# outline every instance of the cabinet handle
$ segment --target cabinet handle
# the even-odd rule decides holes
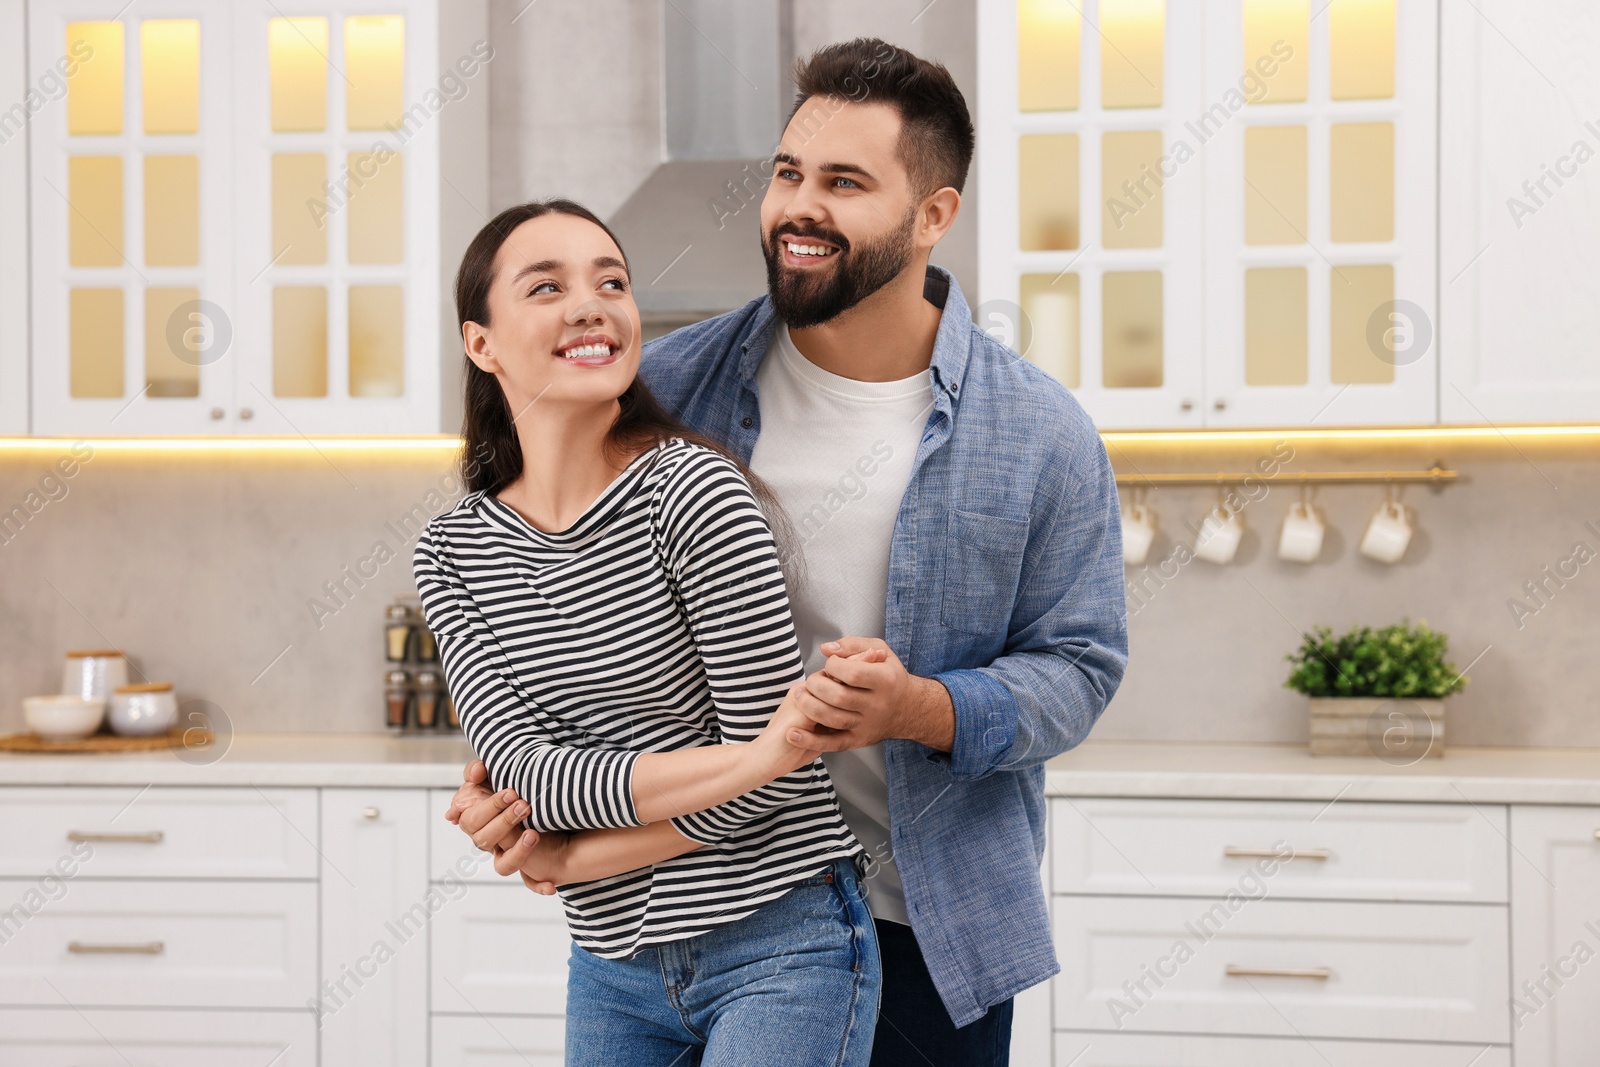
[[[1319,980],[1328,980],[1331,976],[1331,969],[1324,967],[1299,969],[1289,968],[1257,968],[1228,964],[1225,970],[1226,975],[1232,977],[1268,977],[1299,978]]]
[[[219,420],[223,419],[225,414],[224,409],[219,407],[210,408],[210,418],[213,420]]]
[[[1595,839],[1600,842],[1600,828],[1595,829]]]
[[[1284,858],[1322,860],[1328,860],[1331,854],[1329,849],[1316,849],[1304,850],[1292,849],[1286,858],[1282,853],[1269,849],[1257,849],[1226,846],[1223,854],[1228,858]]]
[[[363,809],[363,818],[370,820],[374,820],[380,818],[380,810],[376,807],[367,807]]]
[[[157,941],[140,944],[88,944],[74,941],[68,943],[68,951],[73,953],[122,954],[161,954],[164,950],[164,942]]]
[[[241,408],[239,414],[239,418],[242,420],[249,420],[253,418],[253,410],[250,408]]]
[[[158,831],[121,833],[101,832],[84,832],[73,830],[67,834],[68,840],[76,842],[114,842],[159,843],[163,840],[163,831]]]
[[[1225,410],[1227,406],[1227,401],[1223,398],[1218,398],[1214,401],[1213,406],[1214,410],[1220,412]]]
[[[1192,410],[1194,406],[1192,399],[1185,398],[1180,401],[1180,411],[1187,412]]]

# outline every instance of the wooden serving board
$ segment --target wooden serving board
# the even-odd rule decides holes
[[[204,728],[174,728],[166,733],[152,736],[127,736],[106,732],[99,732],[80,739],[68,740],[47,740],[32,732],[28,732],[0,735],[0,751],[61,753],[66,752],[125,752],[159,750],[187,745],[199,747],[211,742],[212,734]]]

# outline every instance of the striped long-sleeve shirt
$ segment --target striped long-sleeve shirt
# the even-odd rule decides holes
[[[771,531],[738,467],[711,450],[674,436],[635,458],[566,531],[542,532],[489,492],[476,490],[427,525],[412,556],[415,577],[464,734],[486,766],[493,789],[513,788],[532,808],[523,824],[541,832],[639,826],[631,784],[639,753],[754,740],[803,668]],[[862,851],[840,814],[821,759],[729,802],[671,819],[681,833],[705,847],[627,874],[558,887],[575,942],[603,958],[626,958],[647,945],[686,938],[748,915],[835,859]]]

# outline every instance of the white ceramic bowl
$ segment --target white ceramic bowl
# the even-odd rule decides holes
[[[72,694],[55,694],[23,698],[25,722],[30,730],[47,740],[74,740],[89,736],[99,729],[105,717],[106,703],[105,699],[88,698]]]

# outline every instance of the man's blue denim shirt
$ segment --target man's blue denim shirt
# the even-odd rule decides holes
[[[930,265],[924,295],[943,310],[931,359],[934,401],[892,533],[884,638],[911,673],[935,678],[948,689],[956,712],[954,750],[947,755],[910,740],[885,740],[892,845],[912,926],[942,999],[957,1027],[976,1021],[987,1008],[1059,972],[1039,871],[1045,842],[1044,762],[1082,742],[1118,688],[1128,658],[1119,501],[1108,455],[1092,421],[1065,387],[975,326],[960,288],[948,271]],[[656,339],[644,346],[639,373],[656,396],[691,427],[723,443],[748,464],[761,427],[755,374],[779,320],[765,295],[731,312]]]

